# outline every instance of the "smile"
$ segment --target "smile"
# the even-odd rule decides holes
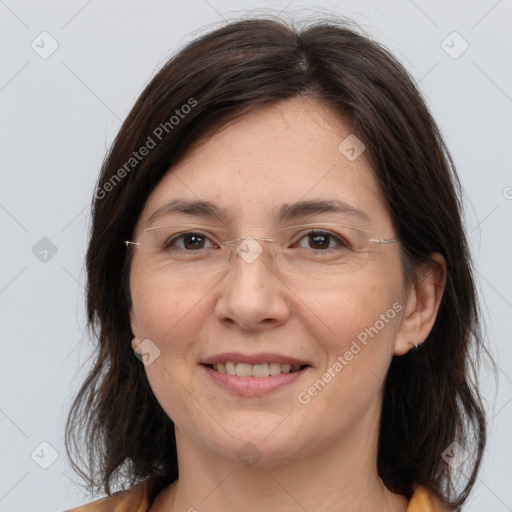
[[[308,365],[299,365],[283,364],[276,362],[256,364],[242,363],[236,363],[232,361],[225,362],[221,362],[207,366],[222,374],[227,374],[232,376],[245,377],[252,377],[261,378],[283,374],[293,373],[298,371]]]
[[[227,361],[226,363],[204,364],[200,365],[209,381],[218,388],[237,396],[251,397],[264,396],[290,385],[300,379],[313,368],[308,365],[294,365],[278,363],[264,363],[256,364],[236,363]]]

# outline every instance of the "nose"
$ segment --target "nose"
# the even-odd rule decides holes
[[[236,324],[244,330],[264,330],[277,327],[285,323],[289,317],[289,300],[287,300],[288,289],[282,280],[273,264],[270,255],[263,252],[256,257],[251,247],[252,254],[245,253],[242,245],[239,253],[233,253],[234,260],[229,271],[219,284],[221,290],[215,308],[216,317],[223,323]]]

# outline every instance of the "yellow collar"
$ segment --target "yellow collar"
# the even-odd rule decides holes
[[[109,497],[103,498],[92,503],[68,510],[67,512],[148,512],[150,506],[147,486],[145,481],[140,483],[125,491],[121,491]],[[447,509],[435,504],[433,499],[425,489],[417,486],[408,504],[407,512],[443,512]]]
[[[407,512],[442,512],[449,511],[435,500],[432,497],[425,488],[421,487],[416,487],[410,500],[408,505]]]

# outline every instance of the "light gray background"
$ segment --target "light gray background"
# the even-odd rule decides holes
[[[84,333],[83,264],[89,221],[89,204],[102,159],[127,113],[149,79],[171,54],[214,23],[244,14],[250,9],[276,13],[281,10],[300,16],[330,11],[353,18],[395,53],[418,81],[441,128],[458,168],[467,198],[466,221],[476,261],[488,332],[488,344],[501,369],[497,388],[488,372],[484,374],[484,391],[488,402],[490,443],[484,466],[467,511],[499,512],[512,510],[511,462],[512,456],[512,355],[510,329],[512,310],[512,241],[510,224],[512,219],[512,37],[512,0],[451,1],[399,0],[299,2],[291,1],[190,0],[186,2],[99,0],[46,1],[0,0],[1,67],[0,72],[0,147],[1,177],[0,200],[1,252],[0,292],[2,353],[1,366],[0,425],[1,439],[0,512],[63,510],[89,500],[77,486],[64,454],[63,437],[64,419],[72,397],[84,375],[92,345]],[[49,238],[59,251],[42,262],[31,250],[43,236]],[[51,49],[52,39],[59,45],[56,51],[44,60],[31,46],[32,41],[40,53]],[[48,469],[42,469],[31,456],[41,464],[52,462],[52,450],[41,442],[48,442],[59,456]],[[456,30],[470,46],[456,59],[465,42],[451,33]],[[51,36],[38,36],[46,30]]]

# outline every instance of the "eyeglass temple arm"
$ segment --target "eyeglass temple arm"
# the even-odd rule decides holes
[[[382,239],[369,239],[370,242],[374,242],[378,244],[390,244],[398,241],[396,240],[398,239],[386,239],[380,238]]]

